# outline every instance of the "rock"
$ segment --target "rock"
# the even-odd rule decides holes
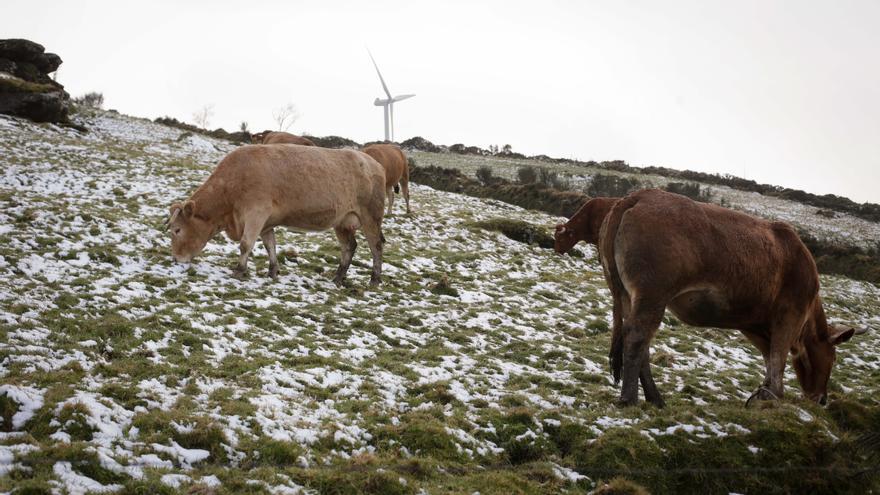
[[[22,79],[0,73],[0,113],[24,117],[37,122],[47,122],[68,123],[68,103],[69,95],[62,90],[50,85],[35,83],[31,83]]]
[[[62,62],[58,54],[46,53],[43,46],[28,40],[20,39],[0,39],[0,113],[24,117],[37,122],[51,122],[69,125],[69,95],[62,86],[50,77],[49,73],[56,71]]]

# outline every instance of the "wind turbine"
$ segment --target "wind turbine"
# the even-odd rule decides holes
[[[375,106],[384,106],[384,121],[385,141],[394,141],[394,126],[393,122],[394,110],[394,103],[413,97],[416,94],[408,94],[396,96],[392,96],[370,51],[368,49],[368,53],[376,70],[385,93],[387,94],[387,99],[376,98],[374,102]]]

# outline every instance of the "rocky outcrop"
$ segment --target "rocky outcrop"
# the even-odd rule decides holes
[[[400,143],[401,148],[408,150],[413,150],[440,153],[444,150],[441,147],[434,144],[428,140],[420,136],[416,136]]]
[[[68,116],[70,97],[63,87],[48,75],[57,70],[62,61],[58,54],[46,53],[43,46],[28,40],[20,39],[0,39],[0,112],[27,118],[37,122],[52,122],[64,124],[70,124]]]

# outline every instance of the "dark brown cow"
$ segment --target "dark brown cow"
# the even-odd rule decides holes
[[[761,219],[713,205],[695,202],[683,196],[654,189],[648,189],[631,194],[617,203],[605,219],[599,237],[599,249],[606,280],[622,317],[622,325],[612,339],[611,353],[612,371],[616,381],[623,375],[620,403],[627,405],[637,403],[639,379],[647,400],[662,407],[663,401],[651,376],[648,348],[667,307],[681,320],[693,326],[739,329],[761,351],[766,367],[765,383],[754,395],[759,399],[782,398],[783,392],[782,377],[788,353],[792,353],[795,372],[806,397],[824,405],[827,397],[828,381],[835,358],[835,346],[850,339],[855,332],[854,328],[827,324],[819,293],[819,277],[813,257],[790,225]]]
[[[827,401],[827,387],[835,356],[835,346],[850,339],[855,332],[854,328],[827,324],[819,293],[819,278],[813,258],[796,233],[788,224],[763,220],[718,206],[695,202],[683,196],[653,189],[635,192],[617,202],[605,219],[599,235],[599,251],[606,279],[614,299],[615,322],[610,355],[614,380],[623,379],[620,404],[633,405],[638,401],[638,384],[640,380],[647,400],[662,407],[663,401],[652,378],[649,360],[649,346],[667,307],[685,323],[695,326],[739,329],[762,352],[766,366],[765,380],[753,397],[764,400],[783,397],[783,375],[788,352],[792,353],[797,377],[806,397],[823,404]]]
[[[291,134],[286,132],[265,130],[265,131],[252,135],[252,142],[255,144],[295,144],[307,146],[316,146],[316,144],[308,138]]]

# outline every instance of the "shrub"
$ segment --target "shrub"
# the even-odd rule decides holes
[[[520,166],[517,171],[518,182],[522,184],[529,184],[537,182],[538,175],[535,167],[531,166]]]
[[[406,149],[417,150],[431,152],[440,152],[442,149],[426,139],[419,136],[417,136],[401,142],[400,144],[401,148]]]
[[[465,144],[457,143],[450,146],[449,145],[448,151],[452,153],[460,154],[464,154],[466,148]]]
[[[699,184],[692,182],[685,183],[673,182],[668,184],[663,188],[669,192],[679,194],[687,197],[696,201],[707,203],[710,202],[711,192],[708,187],[702,188]]]
[[[102,93],[94,92],[89,92],[73,100],[76,105],[91,108],[99,109],[103,108],[104,98]]]
[[[360,148],[360,144],[350,139],[338,136],[327,136],[321,137],[305,135],[319,147],[328,148],[349,148],[356,149]]]
[[[490,185],[494,180],[493,172],[491,168],[487,166],[482,166],[477,169],[476,174],[477,179],[484,185]]]
[[[537,245],[540,247],[548,249],[553,248],[554,244],[554,239],[546,227],[519,220],[504,218],[494,218],[474,223],[472,225],[482,229],[499,232],[511,239],[520,242],[530,245]]]
[[[568,180],[560,176],[557,172],[541,166],[538,170],[538,182],[543,185],[556,189],[565,190],[570,188],[570,184]]]
[[[643,188],[643,185],[639,181],[628,177],[605,174],[597,174],[592,177],[589,185],[586,190],[587,194],[592,197],[622,197],[635,190]]]

